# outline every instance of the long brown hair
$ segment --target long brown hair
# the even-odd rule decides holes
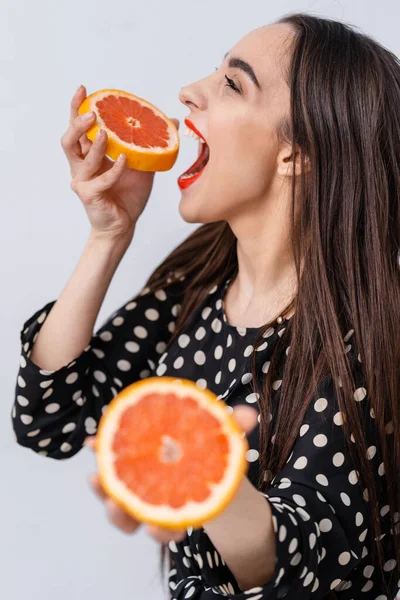
[[[332,374],[343,420],[344,432],[368,507],[375,543],[372,549],[372,563],[383,572],[384,556],[378,507],[380,498],[369,459],[359,405],[353,398],[355,386],[343,335],[352,326],[379,438],[397,565],[400,565],[400,525],[396,523],[400,501],[400,424],[399,419],[400,377],[400,279],[399,258],[400,236],[400,66],[396,56],[373,39],[344,23],[303,13],[285,15],[277,22],[290,24],[294,30],[287,81],[291,91],[290,114],[277,133],[280,138],[299,148],[303,167],[298,190],[294,174],[292,184],[292,244],[297,276],[297,293],[291,303],[296,309],[276,346],[258,401],[260,410],[260,491],[266,491],[287,460],[311,399],[323,377]],[[152,290],[168,286],[173,280],[171,273],[183,275],[187,284],[180,312],[169,345],[178,337],[189,317],[203,301],[209,289],[237,273],[236,239],[227,223],[223,221],[202,225],[176,248],[153,272],[146,284]],[[272,446],[269,415],[271,408],[271,383],[283,375],[278,371],[290,339],[290,351],[287,355]],[[253,383],[257,382],[255,367],[256,348],[264,341],[263,334],[276,320],[277,314],[261,331],[252,359]],[[165,553],[169,545],[161,545],[161,571],[163,576]],[[305,163],[307,157],[313,167],[306,174]]]

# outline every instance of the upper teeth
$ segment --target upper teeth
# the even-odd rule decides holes
[[[197,141],[199,141],[204,144],[205,142],[204,140],[197,135],[194,131],[187,127],[186,128],[184,132],[184,135],[189,136],[191,137]]]

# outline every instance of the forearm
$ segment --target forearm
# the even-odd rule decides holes
[[[276,548],[271,509],[266,498],[260,494],[247,477],[244,477],[237,493],[223,512],[213,519],[207,521],[203,526],[210,539],[232,572],[239,585],[244,591],[253,587],[264,585],[271,579],[274,573]]]
[[[114,240],[102,238],[91,234],[80,259],[73,273],[42,327],[32,350],[30,357],[33,362],[43,369],[50,370],[57,370],[81,354],[91,340],[96,319],[113,276],[132,239]]]

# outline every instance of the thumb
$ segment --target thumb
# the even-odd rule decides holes
[[[174,123],[177,128],[178,130],[179,128],[180,122],[179,120],[175,118],[171,118],[170,120]]]

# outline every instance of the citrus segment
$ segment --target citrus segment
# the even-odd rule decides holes
[[[168,377],[152,377],[132,384],[120,392],[112,401],[100,421],[96,442],[96,448],[100,481],[107,493],[130,514],[138,520],[158,525],[165,528],[178,529],[190,526],[196,527],[218,514],[231,500],[248,468],[246,457],[248,443],[244,433],[229,412],[225,404],[208,389],[200,389],[193,381]]]
[[[165,171],[171,169],[177,158],[179,150],[179,137],[177,128],[171,120],[155,106],[142,98],[121,90],[109,89],[103,89],[95,92],[86,97],[78,109],[79,115],[92,111],[96,114],[96,120],[93,125],[86,133],[87,137],[93,142],[99,129],[103,129],[107,132],[108,138],[105,153],[115,161],[122,152],[127,155],[127,166],[141,171]]]

